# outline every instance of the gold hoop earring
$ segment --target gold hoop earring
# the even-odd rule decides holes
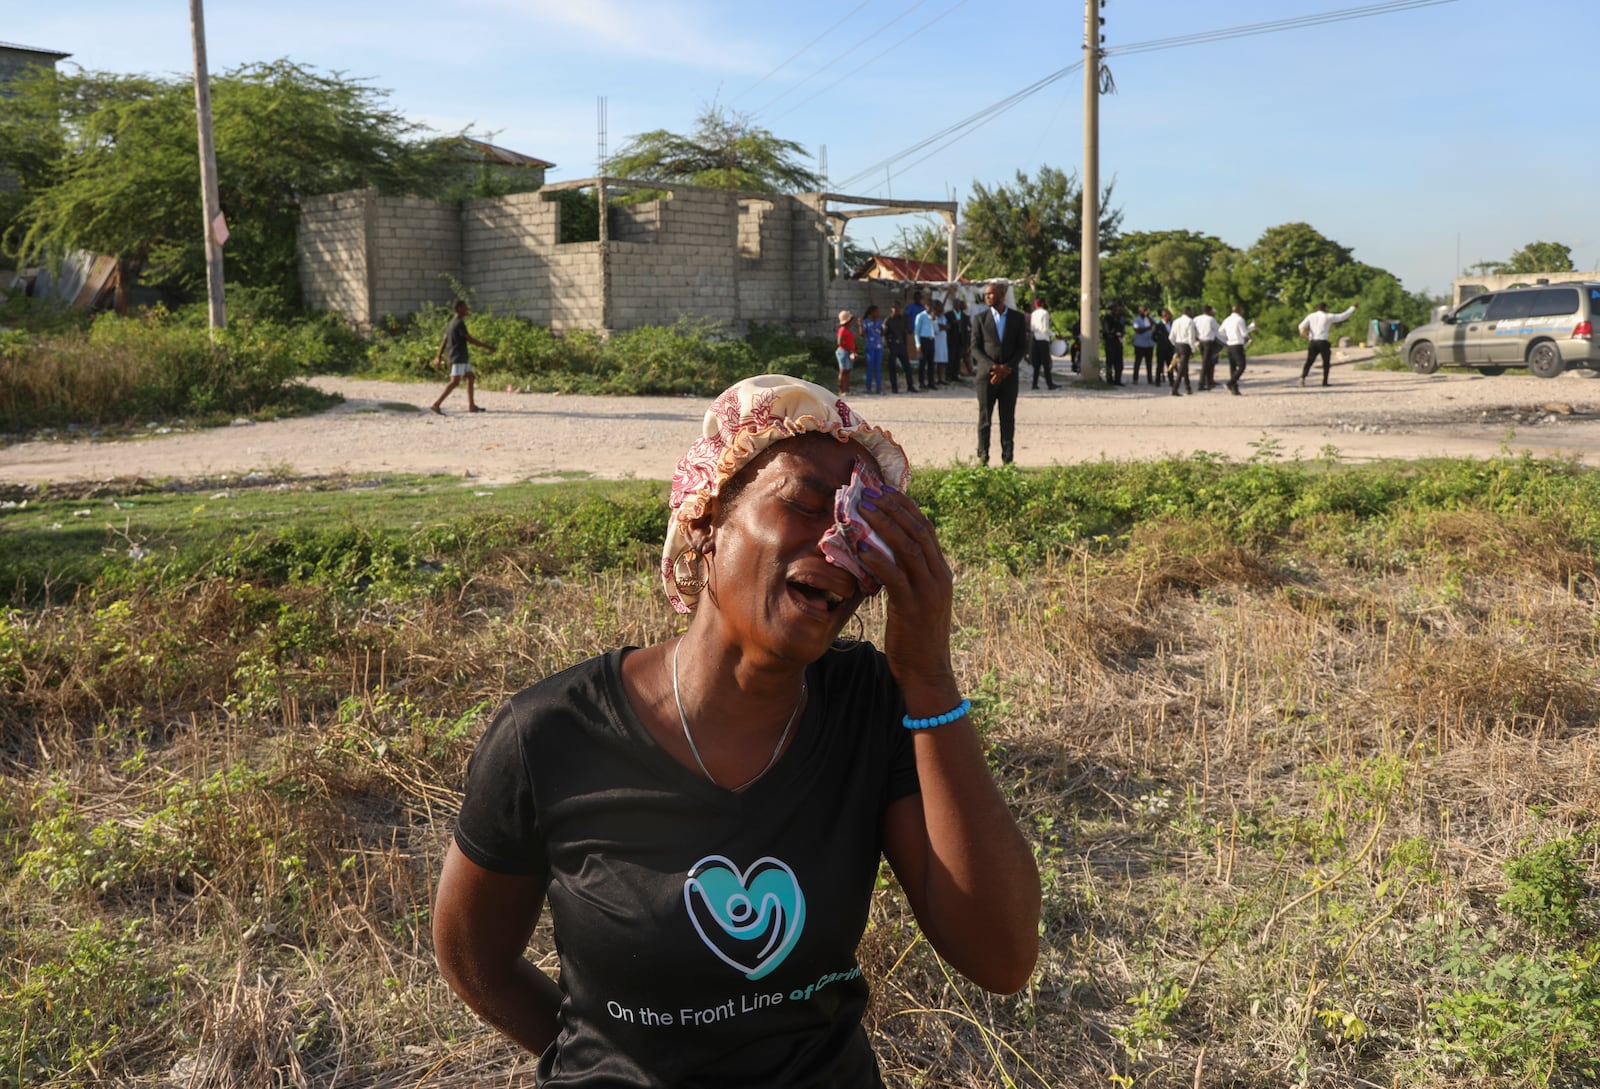
[[[843,649],[854,647],[865,641],[865,626],[859,611],[851,616],[856,625],[856,633],[853,638],[835,637],[834,646]]]
[[[675,558],[672,569],[674,583],[680,595],[698,595],[705,590],[708,581],[703,568],[704,556],[691,546],[686,548]]]

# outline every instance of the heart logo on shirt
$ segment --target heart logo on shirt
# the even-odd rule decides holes
[[[684,900],[691,919],[702,941],[717,957],[752,981],[761,979],[779,966],[796,944],[804,926],[805,900],[792,869],[773,857],[762,857],[742,873],[728,858],[712,854],[693,864],[684,883]]]

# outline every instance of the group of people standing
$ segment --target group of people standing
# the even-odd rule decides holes
[[[1226,319],[1217,320],[1213,306],[1185,306],[1176,318],[1170,308],[1160,307],[1153,316],[1149,308],[1141,305],[1131,322],[1126,318],[1120,303],[1113,302],[1101,317],[1101,339],[1105,353],[1107,382],[1112,385],[1124,385],[1124,340],[1131,330],[1134,356],[1130,382],[1137,386],[1143,369],[1147,385],[1170,384],[1172,396],[1196,391],[1190,376],[1190,363],[1198,359],[1200,391],[1216,388],[1216,364],[1226,353],[1230,370],[1223,386],[1237,396],[1240,392],[1240,380],[1246,368],[1245,347],[1255,326],[1246,323],[1241,306],[1235,305]]]
[[[1131,384],[1138,385],[1142,369],[1148,385],[1170,384],[1172,396],[1196,391],[1190,376],[1190,362],[1198,362],[1200,392],[1217,388],[1217,364],[1225,355],[1229,373],[1222,385],[1235,395],[1241,395],[1240,383],[1247,366],[1246,348],[1256,327],[1245,319],[1242,306],[1235,303],[1227,316],[1219,321],[1212,305],[1185,306],[1176,318],[1170,308],[1160,307],[1153,316],[1149,308],[1141,305],[1131,322],[1125,317],[1121,304],[1114,301],[1101,316],[1101,341],[1105,350],[1105,378],[1110,385],[1124,385],[1124,340],[1131,331],[1133,354]],[[1313,365],[1320,358],[1322,365],[1322,385],[1328,386],[1331,366],[1331,327],[1353,316],[1356,306],[1332,315],[1321,302],[1299,325],[1299,331],[1309,342],[1300,385],[1305,386]],[[1037,389],[1041,370],[1049,389],[1056,388],[1051,373],[1050,324],[1044,299],[1036,297],[1030,319],[1033,336],[1033,389]],[[1079,372],[1080,345],[1078,326],[1074,325],[1071,352],[1072,371]]]
[[[890,392],[900,393],[899,377],[903,374],[907,392],[937,389],[973,376],[971,357],[972,321],[963,299],[956,297],[948,308],[938,299],[924,305],[922,292],[917,290],[903,312],[898,302],[891,302],[889,316],[883,317],[878,305],[869,305],[859,320],[850,309],[839,311],[835,353],[838,361],[838,392],[849,394],[855,363],[865,361],[865,393],[883,394],[883,366],[887,364]],[[914,341],[917,350],[914,361],[909,345]]]
[[[977,459],[988,465],[992,419],[999,414],[1001,462],[1010,463],[1014,456],[1015,407],[1023,364],[1032,364],[1032,389],[1037,390],[1042,377],[1048,391],[1057,389],[1052,366],[1058,351],[1046,299],[1036,295],[1027,313],[1006,306],[1006,286],[997,281],[985,285],[983,309],[969,317],[963,299],[955,299],[948,313],[939,300],[925,306],[918,291],[903,312],[895,301],[886,320],[873,304],[858,322],[849,309],[838,314],[837,350],[840,394],[849,394],[855,361],[866,355],[866,393],[883,393],[883,366],[886,360],[891,391],[899,393],[899,375],[904,374],[907,392],[937,388],[972,377],[979,406]],[[1140,307],[1130,323],[1119,303],[1113,302],[1101,316],[1101,339],[1105,352],[1105,378],[1110,385],[1124,385],[1124,340],[1131,333],[1134,359],[1129,384],[1138,385],[1142,371],[1148,385],[1168,385],[1172,396],[1218,388],[1218,363],[1226,357],[1227,374],[1220,384],[1237,397],[1247,365],[1246,349],[1255,328],[1236,303],[1220,321],[1212,305],[1184,306],[1176,317],[1169,308]],[[1354,306],[1336,315],[1321,304],[1298,327],[1310,343],[1300,382],[1303,387],[1317,358],[1323,362],[1323,385],[1329,385],[1331,327],[1354,314]],[[1073,372],[1080,371],[1081,338],[1075,325],[1069,354]],[[906,345],[916,342],[918,367],[913,369]],[[1198,363],[1198,384],[1191,377],[1191,365]]]

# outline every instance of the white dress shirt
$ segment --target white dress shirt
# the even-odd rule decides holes
[[[1220,327],[1214,316],[1207,314],[1201,314],[1193,319],[1196,333],[1199,341],[1213,340],[1217,339]]]
[[[1196,330],[1196,319],[1189,316],[1180,314],[1171,324],[1169,334],[1171,341],[1175,344],[1186,344],[1193,348],[1197,347],[1199,339]]]
[[[1029,323],[1033,338],[1037,341],[1049,341],[1052,336],[1048,309],[1036,308],[1029,314]]]
[[[1241,314],[1234,312],[1220,323],[1221,338],[1227,346],[1243,346],[1247,343],[1249,332],[1245,319]]]
[[[1299,325],[1299,331],[1311,341],[1326,341],[1330,339],[1331,327],[1348,319],[1356,311],[1356,306],[1352,306],[1336,315],[1330,314],[1323,310],[1316,311],[1307,316]]]

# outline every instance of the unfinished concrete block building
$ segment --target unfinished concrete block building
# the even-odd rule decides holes
[[[908,285],[835,279],[829,267],[829,244],[838,245],[850,217],[932,210],[944,214],[953,234],[955,204],[873,201],[830,194],[747,193],[655,182],[592,178],[546,186],[540,191],[452,203],[358,191],[305,199],[298,231],[301,284],[307,306],[339,312],[359,328],[370,329],[385,317],[410,314],[428,303],[447,303],[462,289],[477,308],[515,314],[559,332],[581,329],[609,332],[672,323],[684,316],[722,321],[739,330],[766,325],[827,334],[839,309],[855,310],[907,296]],[[562,242],[560,191],[593,189],[601,209],[597,239]],[[610,199],[622,192],[648,190],[654,198],[623,204]],[[867,211],[840,211],[840,204],[871,204]]]

